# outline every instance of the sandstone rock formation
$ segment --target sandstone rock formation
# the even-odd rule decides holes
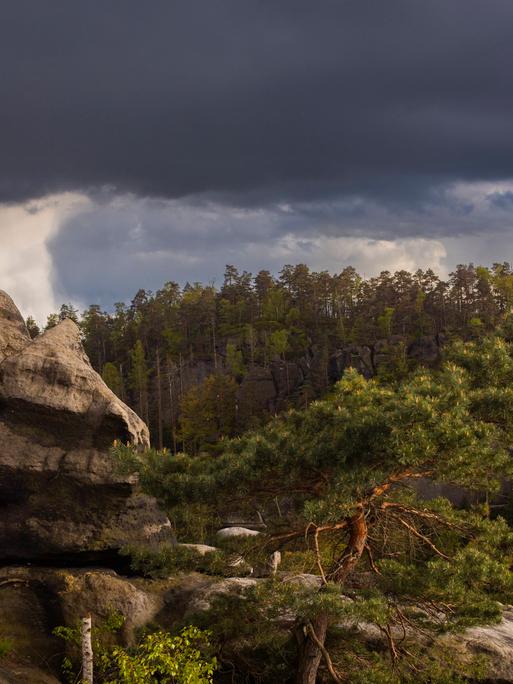
[[[201,556],[204,556],[210,553],[214,553],[220,550],[216,547],[204,544],[196,543],[180,543],[176,545],[179,546],[177,547],[188,549],[196,553]]]
[[[4,292],[0,289],[0,363],[9,355],[15,354],[23,349],[30,341],[30,337],[22,317],[11,298]]]
[[[249,371],[240,384],[237,395],[237,402],[239,409],[239,414],[242,421],[246,424],[252,419],[264,419],[273,414],[276,409],[277,390],[274,382],[272,373],[269,369],[256,366]]]
[[[123,643],[130,644],[134,641],[136,630],[149,623],[162,607],[162,600],[153,592],[143,590],[130,581],[107,569],[77,569],[11,566],[0,568],[0,635],[7,636],[6,624],[12,637],[16,642],[16,651],[22,655],[29,655],[34,649],[47,654],[53,651],[51,644],[62,646],[52,635],[53,628],[60,625],[74,626],[84,615],[91,614],[96,625],[116,614],[125,618],[120,635]]]
[[[502,621],[497,625],[474,627],[461,634],[447,638],[451,648],[461,657],[468,659],[477,656],[485,657],[486,682],[490,684],[497,683],[505,684],[513,682],[513,610],[510,605],[504,612]]]
[[[242,527],[229,527],[227,528],[223,528],[217,531],[216,535],[218,539],[241,538],[246,537],[257,536],[261,533],[258,531]]]
[[[429,366],[437,363],[440,358],[440,351],[446,341],[443,334],[422,336],[410,342],[404,337],[400,335],[393,335],[389,338],[378,340],[372,345],[349,345],[335,351],[329,358],[327,371],[329,379],[332,383],[340,380],[345,370],[350,367],[354,368],[366,378],[372,378],[378,371],[379,367],[400,356],[412,362]]]
[[[112,571],[96,569],[63,569],[14,567],[0,569],[0,637],[9,636],[14,639],[18,659],[15,663],[8,660],[0,662],[0,684],[56,684],[58,680],[36,667],[36,663],[53,663],[57,670],[63,644],[50,634],[57,625],[73,626],[86,610],[92,614],[93,624],[99,625],[115,613],[125,617],[125,623],[118,639],[125,645],[132,643],[138,629],[148,624],[164,629],[174,628],[211,609],[215,600],[230,596],[242,596],[264,580],[256,578],[231,577],[222,579],[197,573],[191,573],[156,581],[122,578]],[[503,619],[499,624],[472,628],[461,634],[444,636],[441,640],[461,659],[466,660],[485,655],[484,671],[486,684],[513,684],[513,609],[506,606]],[[278,573],[278,581],[291,585],[303,592],[317,592],[322,582],[318,575]],[[353,629],[365,640],[385,648],[383,635],[374,624],[346,622],[341,627]],[[293,611],[285,610],[277,618],[284,629],[292,629],[297,617]]]
[[[158,509],[154,500],[140,493],[134,476],[120,474],[108,450],[116,438],[143,446],[149,443],[148,429],[141,419],[109,390],[91,366],[82,348],[78,327],[71,320],[65,320],[32,341],[26,331],[22,317],[9,297],[0,292],[0,562],[26,560],[44,562],[59,559],[62,563],[74,564],[116,555],[119,548],[127,544],[172,539],[169,521]]]

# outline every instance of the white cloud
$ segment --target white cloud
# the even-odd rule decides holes
[[[497,183],[469,183],[446,186],[430,205],[395,207],[360,198],[340,198],[331,202],[295,203],[256,208],[236,208],[200,198],[165,200],[104,193],[95,199],[78,194],[63,194],[16,206],[0,206],[0,288],[10,291],[25,315],[31,314],[41,321],[64,300],[86,305],[94,302],[110,309],[115,301],[128,300],[139,288],[156,289],[168,280],[219,282],[227,262],[254,273],[262,268],[277,272],[284,264],[304,262],[313,269],[338,272],[350,264],[369,278],[383,270],[431,268],[444,277],[457,263],[474,262],[488,264],[513,258],[509,243],[513,225],[513,181]]]
[[[376,275],[385,270],[393,271],[400,270],[414,271],[418,269],[432,268],[437,273],[444,274],[445,270],[443,263],[446,256],[445,245],[439,240],[420,238],[389,240],[376,240],[364,238],[342,237],[317,237],[313,239],[299,239],[293,235],[289,235],[279,241],[276,255],[281,263],[294,263],[300,261],[306,263],[314,270],[327,270],[333,273],[339,272],[346,266],[351,265],[367,277]]]
[[[31,315],[39,321],[44,322],[48,313],[55,310],[58,305],[57,296],[54,288],[52,259],[48,249],[48,241],[58,230],[64,220],[71,214],[88,205],[89,201],[85,196],[67,193],[16,205],[0,205],[0,288],[9,293],[25,316]]]

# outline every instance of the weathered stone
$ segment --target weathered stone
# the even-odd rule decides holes
[[[14,347],[13,339],[19,340],[17,351],[0,362],[0,561],[42,560],[73,564],[115,557],[120,547],[131,544],[173,540],[169,520],[158,509],[154,500],[140,493],[135,476],[121,474],[109,452],[114,439],[121,439],[143,446],[149,443],[147,427],[140,418],[111,392],[92,368],[82,348],[78,327],[71,320],[65,320],[33,341],[23,338],[19,314],[7,306],[11,300],[3,296],[4,310],[11,312],[11,319],[0,318],[0,335],[4,340],[14,321],[19,337],[9,336],[10,353]]]
[[[185,611],[185,617],[194,614],[208,611],[216,598],[225,595],[237,595],[241,596],[249,589],[257,586],[259,580],[253,578],[241,577],[234,577],[215,582],[200,589],[193,593]]]
[[[65,319],[26,346],[19,354],[5,358],[0,367],[0,399],[5,406],[4,415],[18,422],[44,416],[46,420],[59,425],[58,439],[71,436],[74,443],[93,445],[100,442],[104,445],[115,438],[138,445],[149,446],[149,432],[144,422],[110,390],[92,367],[82,347],[78,326],[69,319]]]
[[[319,575],[315,575],[306,573],[302,573],[298,574],[287,574],[282,577],[282,582],[288,584],[306,589],[307,590],[314,590],[319,589],[322,585],[322,579]]]
[[[440,346],[438,338],[432,334],[428,336],[423,336],[415,340],[408,345],[407,352],[408,359],[409,358],[425,364],[433,364],[440,358]]]
[[[18,353],[30,342],[30,337],[21,314],[10,297],[4,291],[0,290],[0,363],[8,356]]]
[[[220,539],[226,539],[238,537],[245,537],[256,536],[261,533],[258,531],[242,527],[227,527],[229,528],[224,528],[217,531],[216,536]]]
[[[338,350],[331,355],[328,362],[328,379],[333,383],[341,379],[344,372],[347,368],[354,368],[366,378],[371,378],[374,373],[374,369],[371,350],[369,347],[361,345],[351,345]]]
[[[91,614],[93,626],[99,627],[114,616],[122,616],[125,620],[115,638],[125,645],[132,645],[136,639],[136,631],[151,622],[160,610],[164,602],[161,596],[145,588],[136,587],[133,583],[110,570],[72,570],[52,568],[12,566],[0,569],[0,637],[7,638],[11,641],[17,661],[5,666],[5,682],[53,682],[50,675],[36,673],[41,679],[20,679],[21,673],[25,671],[20,662],[30,666],[43,663],[51,663],[58,669],[64,646],[61,640],[51,634],[57,626],[75,627],[85,615]]]
[[[180,543],[176,546],[183,548],[189,549],[198,553],[199,555],[204,556],[210,553],[215,552],[219,550],[217,547],[211,546],[205,544],[185,543]]]
[[[258,420],[267,417],[275,411],[277,394],[276,388],[271,371],[268,369],[260,367],[253,367],[243,379],[238,389],[237,398],[240,420],[246,425],[251,419]]]
[[[275,358],[270,365],[270,369],[276,390],[279,398],[285,398],[289,396],[300,386],[304,379],[302,372],[298,364],[294,362],[290,362]]]
[[[455,656],[467,660],[477,656],[484,656],[485,681],[489,684],[497,683],[506,684],[513,684],[513,609],[510,607],[504,611],[503,618],[499,624],[472,628],[461,634],[446,637],[444,641],[454,650]]]
[[[14,661],[7,660],[0,663],[0,684],[61,684],[59,680],[51,674],[42,670],[39,667]]]

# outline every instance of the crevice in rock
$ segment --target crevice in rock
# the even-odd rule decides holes
[[[33,557],[21,557],[13,556],[3,558],[1,562],[0,567],[9,567],[14,566],[21,567],[64,568],[70,570],[77,569],[92,568],[100,570],[105,569],[115,571],[117,574],[127,576],[137,576],[137,573],[131,570],[130,565],[130,557],[119,555],[119,549],[113,549],[115,548],[98,551],[88,551],[73,553],[47,554],[39,554]]]

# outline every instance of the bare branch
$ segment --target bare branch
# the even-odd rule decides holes
[[[336,671],[334,667],[329,653],[322,642],[319,640],[311,623],[309,622],[306,626],[306,630],[309,636],[314,642],[321,652],[323,656],[327,666],[329,672],[333,679],[336,684],[342,684],[342,680]]]
[[[451,558],[438,549],[433,543],[430,539],[421,533],[412,525],[411,525],[402,518],[398,516],[395,516],[398,521],[404,526],[413,534],[418,538],[428,545],[436,554],[443,558],[447,560],[451,560]]]

